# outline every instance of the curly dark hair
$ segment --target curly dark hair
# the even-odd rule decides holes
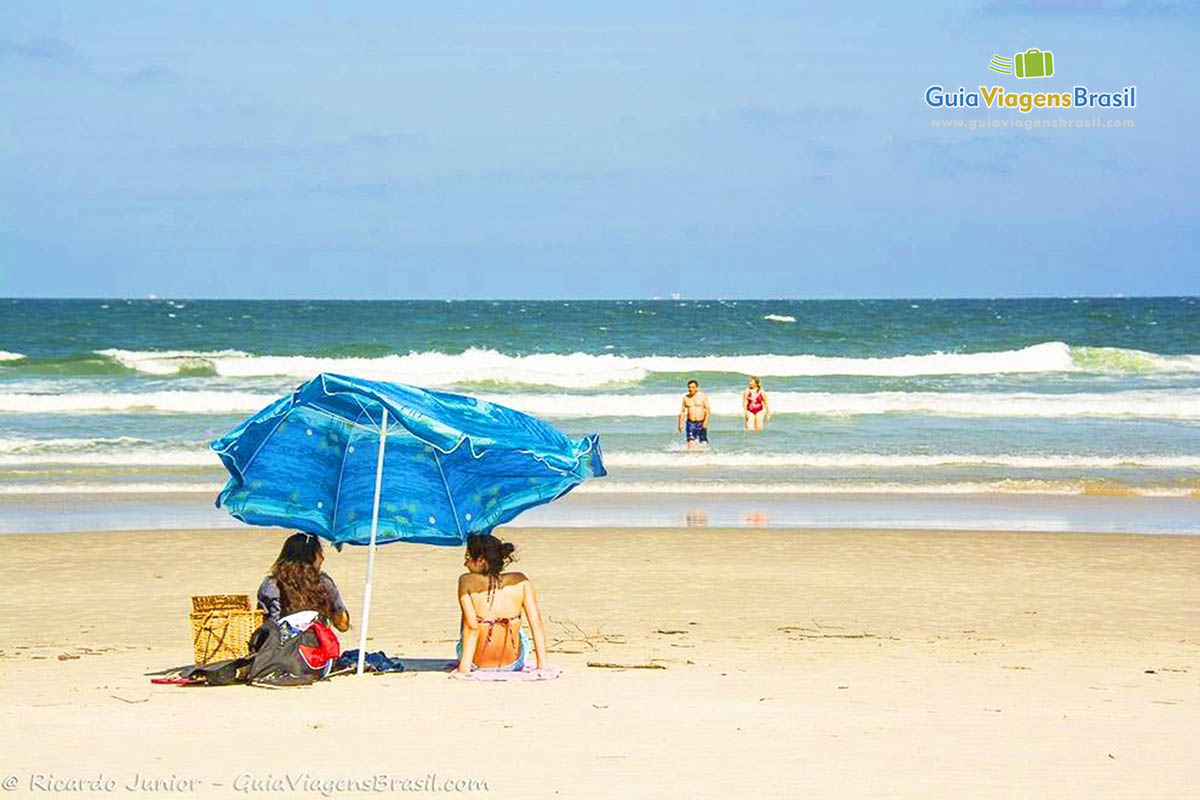
[[[489,604],[499,586],[500,576],[506,566],[513,560],[515,548],[512,543],[503,542],[498,538],[490,534],[477,534],[469,537],[467,541],[467,555],[474,560],[482,558],[487,566],[485,573],[488,579],[488,598]]]
[[[509,563],[513,560],[515,548],[512,543],[503,542],[498,538],[490,534],[477,534],[469,537],[467,541],[467,554],[472,559],[483,559],[487,565],[486,574],[490,577],[497,577]]]
[[[270,572],[280,590],[281,614],[285,616],[300,611],[316,611],[322,621],[327,622],[334,616],[333,599],[329,588],[321,578],[322,574],[315,564],[323,552],[319,539],[311,534],[295,533],[286,540],[281,551]]]

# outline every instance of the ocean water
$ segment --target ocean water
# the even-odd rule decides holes
[[[1173,298],[820,301],[368,302],[358,301],[0,300],[0,530],[50,530],[65,527],[132,527],[170,504],[175,518],[221,525],[210,503],[225,476],[205,442],[318,372],[329,371],[475,394],[549,419],[569,434],[600,432],[611,476],[585,485],[564,502],[526,515],[532,524],[854,525],[1200,532],[1200,297]],[[674,425],[686,380],[695,377],[712,399],[711,447],[688,453]],[[739,396],[748,375],[760,375],[774,414],[765,433],[742,431]]]

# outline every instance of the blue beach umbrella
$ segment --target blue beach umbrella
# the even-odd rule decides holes
[[[365,545],[370,547],[360,637],[358,671],[363,669],[376,544],[400,541],[461,546],[469,535],[489,532],[527,509],[562,497],[586,478],[605,476],[598,435],[573,441],[547,423],[511,409],[471,397],[325,373],[268,406],[210,444],[232,476],[215,501],[237,519],[250,524],[293,528],[320,536],[335,545]]]

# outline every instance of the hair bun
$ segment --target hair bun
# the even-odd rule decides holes
[[[515,546],[510,542],[502,544],[502,551],[503,555],[507,556],[512,554],[515,550]]]

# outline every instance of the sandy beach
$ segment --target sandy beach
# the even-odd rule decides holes
[[[509,529],[525,570],[539,586],[554,662],[567,670],[556,682],[508,684],[461,683],[435,671],[335,680],[295,690],[152,686],[143,672],[191,662],[187,613],[191,593],[252,591],[276,553],[283,534],[264,530],[6,535],[0,690],[9,796],[420,796],[421,782],[482,781],[466,797],[1192,797],[1200,777],[1194,742],[1200,699],[1200,538],[1167,536],[879,531]],[[455,633],[453,586],[461,564],[461,550],[393,544],[378,554],[370,647],[412,660],[451,657]],[[350,548],[327,560],[358,623],[366,553]],[[343,637],[343,647],[357,646],[357,627]],[[599,663],[660,668],[612,669]]]
[[[514,800],[1062,800],[1200,798],[1200,252],[1195,83],[1196,3],[1058,0],[957,3],[642,3],[57,3],[0,1],[0,87],[13,120],[0,139],[0,798],[306,799],[456,797]],[[193,681],[193,597],[236,594],[241,641],[260,631],[257,664],[224,687]],[[305,666],[292,623],[260,626],[247,603],[270,574],[262,599],[272,617],[308,613],[340,627],[340,653],[362,648],[391,673],[322,675],[330,639]],[[506,650],[537,605],[546,628],[537,655]],[[456,676],[464,607],[468,656]],[[342,608],[315,569],[337,582]]]

